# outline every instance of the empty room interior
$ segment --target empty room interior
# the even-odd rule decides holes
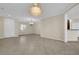
[[[78,55],[79,53],[79,45],[78,47],[79,43],[79,4],[77,3],[0,3],[0,55]]]

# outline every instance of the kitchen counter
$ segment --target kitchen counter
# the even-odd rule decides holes
[[[79,31],[79,29],[69,29],[71,30],[67,30],[70,31]]]

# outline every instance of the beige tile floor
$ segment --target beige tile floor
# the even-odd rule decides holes
[[[25,36],[21,36],[17,38],[0,39],[0,55],[78,55],[79,53],[79,42],[71,42],[65,43],[61,41],[57,41],[52,39],[42,38],[38,35],[23,35]]]

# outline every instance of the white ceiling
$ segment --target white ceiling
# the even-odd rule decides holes
[[[29,14],[29,9],[31,5],[31,3],[12,3],[14,4],[10,3],[0,3],[0,16],[4,16],[8,17],[6,16],[19,17],[34,17]],[[41,3],[40,5],[42,9],[43,12],[42,12],[41,16],[35,18],[41,18],[41,19],[46,17],[55,16],[63,13],[74,5],[76,4],[73,3]],[[79,8],[79,7],[78,6],[78,8]]]
[[[67,12],[68,16],[72,19],[70,20],[79,21],[79,4],[77,5]]]
[[[20,16],[25,16],[29,15],[28,10],[30,8],[31,4],[29,3],[15,3],[17,4],[13,3],[15,4],[9,3],[10,4],[2,3],[0,5],[0,15],[5,15],[10,14]],[[43,11],[43,15],[46,14],[47,15],[48,13],[48,15],[52,14],[52,16],[54,16],[61,13],[65,11],[70,7],[75,4],[69,3],[43,3],[41,4],[40,4]],[[4,7],[4,11],[3,9]]]

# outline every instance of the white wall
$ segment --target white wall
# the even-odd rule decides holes
[[[59,15],[51,17],[50,17],[42,20],[41,23],[41,31],[40,29],[41,33],[41,37],[50,38],[52,39],[64,41],[64,15]]]
[[[5,37],[12,37],[16,36],[20,34],[39,34],[42,36],[40,37],[51,38],[52,39],[64,41],[64,15],[56,15],[58,16],[49,17],[41,20],[33,25],[29,25],[29,23],[24,23],[16,21],[13,19],[9,19],[5,18],[4,25],[4,33]],[[25,24],[26,26],[25,30],[23,32],[20,30],[20,26],[21,24]]]
[[[4,34],[4,18],[0,16],[0,38],[3,38]]]
[[[68,41],[67,36],[67,21],[68,17],[65,13],[64,18],[64,42],[67,42]]]
[[[28,23],[19,22],[19,35],[28,34],[35,34],[35,29],[34,25],[31,25]],[[26,26],[25,28],[22,32],[21,28],[21,24],[27,25]]]
[[[35,23],[34,26],[35,30],[35,34],[40,34],[41,26],[39,25],[41,25],[40,21],[39,21]],[[42,21],[42,20],[41,19],[41,21]]]

